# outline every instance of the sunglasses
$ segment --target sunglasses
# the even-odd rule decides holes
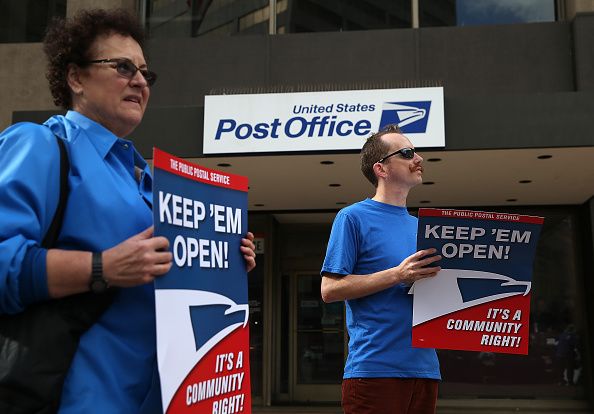
[[[414,148],[403,148],[401,149],[389,154],[377,161],[378,163],[382,163],[383,162],[387,159],[395,155],[399,155],[406,159],[413,159],[416,151]]]
[[[102,63],[111,63],[116,65],[112,67],[121,75],[131,80],[136,74],[139,71],[146,81],[149,86],[153,86],[157,79],[157,74],[153,72],[146,69],[142,69],[138,67],[128,59],[124,58],[116,58],[112,59],[104,59],[88,61],[87,63],[91,64]]]

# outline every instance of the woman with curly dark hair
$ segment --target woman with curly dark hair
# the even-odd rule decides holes
[[[148,67],[143,51],[143,30],[136,19],[123,11],[90,10],[81,12],[72,19],[56,21],[46,34],[44,49],[49,62],[47,76],[55,103],[68,110],[65,116],[53,116],[41,125],[27,123],[15,124],[0,134],[0,315],[19,315],[42,303],[57,303],[63,299],[83,295],[82,307],[95,301],[108,302],[74,348],[73,355],[58,401],[43,402],[36,389],[23,396],[27,401],[39,399],[47,412],[74,413],[132,413],[161,411],[156,360],[153,280],[169,271],[173,259],[166,238],[152,236],[152,180],[149,167],[130,141],[125,139],[141,122],[156,76]],[[59,194],[62,143],[70,163],[67,179],[68,196],[62,206]],[[10,401],[16,400],[20,384],[0,388],[0,412],[10,412]],[[63,221],[53,245],[44,243],[59,205],[63,207]],[[241,247],[249,271],[255,264],[251,232]],[[52,359],[48,340],[48,359]]]

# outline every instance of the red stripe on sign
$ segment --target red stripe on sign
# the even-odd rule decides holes
[[[474,219],[498,221],[539,224],[541,224],[545,221],[543,217],[523,215],[509,213],[489,212],[466,210],[443,209],[423,208],[419,208],[418,217],[442,217],[464,219]]]
[[[242,327],[231,333],[205,355],[190,371],[177,390],[165,412],[169,414],[203,413],[226,414],[240,413],[245,414],[251,414],[251,385],[249,359],[249,327]]]
[[[217,186],[247,192],[248,190],[248,177],[237,175],[207,168],[187,161],[167,153],[155,147],[153,149],[153,163],[154,167],[188,179]]]
[[[489,302],[448,314],[423,323],[412,328],[412,347],[490,352],[528,355],[529,337],[530,293],[526,296],[518,295]]]

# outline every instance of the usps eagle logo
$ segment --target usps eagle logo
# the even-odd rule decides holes
[[[419,293],[423,290],[423,294],[430,296],[432,305],[414,313],[413,318],[413,326],[448,314],[491,302],[515,296],[527,296],[531,289],[531,281],[519,281],[504,275],[488,272],[457,269],[442,269],[432,281],[430,288],[425,291],[427,281],[421,280],[415,282],[413,289],[414,294]]]
[[[249,352],[236,352],[242,343],[249,343],[248,324],[249,304],[238,304],[226,296],[211,291],[183,289],[157,289],[155,295],[157,306],[164,311],[157,314],[157,323],[159,327],[158,341],[162,338],[176,338],[175,342],[163,347],[164,351],[160,356],[160,365],[167,366],[169,375],[161,380],[163,406],[166,413],[189,412],[201,412],[208,407],[208,412],[221,413],[246,412],[251,400],[243,391],[249,388],[249,369]]]
[[[458,349],[526,354],[528,347],[527,333],[530,304],[531,281],[516,280],[508,276],[490,272],[459,269],[442,269],[434,278],[416,281],[411,290],[414,295],[423,295],[429,306],[413,308],[413,346],[425,347],[428,342],[435,347],[446,349]]]
[[[382,113],[380,123],[380,129],[390,124],[397,124],[404,133],[426,133],[431,105],[431,101],[416,101],[414,102],[385,102],[382,106]]]

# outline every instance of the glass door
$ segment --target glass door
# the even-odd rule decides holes
[[[342,378],[345,356],[344,302],[326,304],[322,301],[320,291],[321,278],[319,273],[310,273],[296,273],[292,279],[291,334],[291,392],[293,401],[308,402],[340,401]]]

